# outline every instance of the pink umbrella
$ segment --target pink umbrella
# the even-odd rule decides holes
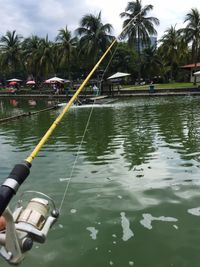
[[[44,83],[49,84],[51,84],[51,81],[47,80],[45,80]]]
[[[26,84],[29,85],[35,85],[35,81],[31,80],[29,81],[27,81]]]
[[[13,81],[9,82],[9,85],[16,85],[18,83],[16,81]]]

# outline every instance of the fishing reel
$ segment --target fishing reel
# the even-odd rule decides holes
[[[40,195],[31,199],[25,207],[21,199],[19,200],[16,208],[13,214],[8,207],[3,213],[3,217],[5,220],[5,229],[0,229],[0,254],[8,263],[16,265],[21,263],[24,257],[25,252],[29,251],[32,247],[34,242],[43,243],[45,242],[48,233],[53,224],[55,223],[59,215],[59,211],[56,209],[54,201],[49,197],[43,193],[32,191],[27,191],[23,193],[32,193]]]

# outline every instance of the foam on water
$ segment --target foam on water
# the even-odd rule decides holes
[[[76,209],[72,209],[69,211],[73,214],[77,212],[77,210]]]
[[[200,207],[195,207],[197,208],[188,209],[188,213],[189,213],[196,216],[200,216]]]
[[[93,240],[96,240],[97,238],[97,236],[98,230],[94,228],[96,227],[88,227],[86,228],[90,233],[90,235]]]
[[[125,212],[122,212],[120,213],[121,217],[121,224],[123,231],[123,235],[122,240],[125,241],[129,240],[130,238],[134,236],[134,234],[132,230],[130,228],[130,223],[125,214]]]
[[[144,219],[140,220],[140,222],[144,227],[148,229],[152,229],[152,221],[157,221],[172,222],[177,222],[178,220],[178,219],[171,217],[159,216],[161,217],[154,217],[150,214],[146,213],[147,214],[143,214],[143,218]]]

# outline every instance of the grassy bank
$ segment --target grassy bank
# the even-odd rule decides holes
[[[186,83],[174,83],[158,84],[153,84],[155,89],[169,89],[188,88],[198,88],[196,87],[200,86],[200,83],[198,83],[195,85],[192,84],[194,83],[189,83],[190,82]],[[150,85],[148,84],[144,85],[125,85],[120,88],[120,90],[148,90]],[[117,86],[113,88],[116,89],[117,89]]]

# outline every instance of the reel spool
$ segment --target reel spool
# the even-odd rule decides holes
[[[31,199],[26,208],[20,212],[20,214],[16,221],[17,224],[22,223],[26,223],[31,225],[36,228],[36,229],[41,230],[45,223],[47,216],[48,216],[49,206],[48,200],[40,198],[34,198],[32,199]]]
[[[39,195],[39,197],[32,198],[24,208],[22,200],[19,200],[16,210],[12,213],[8,207],[3,214],[6,224],[6,228],[0,231],[0,243],[1,247],[0,251],[0,255],[11,264],[20,264],[24,257],[24,253],[32,248],[33,242],[45,243],[46,238],[48,233],[53,224],[55,223],[59,215],[59,211],[56,209],[54,201],[49,197],[41,192],[31,191],[27,191],[23,193],[33,193]],[[20,196],[22,197],[24,194]]]

